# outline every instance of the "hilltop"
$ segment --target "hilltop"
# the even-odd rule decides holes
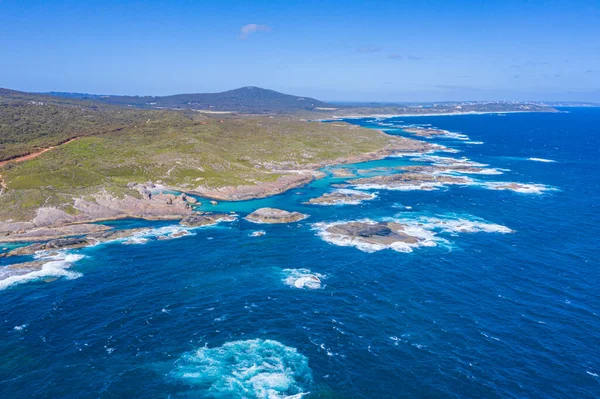
[[[207,93],[181,94],[166,96],[130,96],[108,95],[94,95],[88,94],[52,92],[47,94],[55,96],[72,99],[91,100],[106,104],[152,109],[152,108],[187,109],[221,112],[258,113],[285,113],[316,110],[320,108],[336,108],[332,105],[312,98],[285,94],[272,90],[249,86],[218,93]]]

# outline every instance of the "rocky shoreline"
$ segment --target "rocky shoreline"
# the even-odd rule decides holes
[[[273,196],[307,184],[326,175],[318,169],[333,165],[357,163],[380,159],[400,153],[424,153],[441,148],[422,141],[399,137],[391,137],[392,142],[379,150],[357,155],[343,157],[329,161],[303,165],[301,169],[271,170],[275,173],[283,175],[273,182],[262,182],[252,185],[233,186],[214,189],[200,186],[192,189],[174,187],[158,186],[151,182],[145,183],[131,183],[127,185],[137,196],[128,195],[118,198],[105,191],[88,198],[75,198],[73,205],[76,213],[72,214],[56,208],[48,207],[39,208],[35,217],[29,221],[15,221],[9,220],[0,222],[0,242],[31,242],[51,240],[65,237],[82,236],[109,230],[109,227],[94,223],[106,221],[130,218],[148,220],[181,220],[199,214],[194,210],[197,200],[191,195],[195,195],[214,200],[240,201]],[[181,193],[177,195],[163,192],[169,191]]]
[[[303,165],[302,169],[281,169],[273,170],[272,173],[284,174],[273,182],[263,182],[252,185],[233,186],[214,189],[205,187],[199,187],[192,189],[173,187],[173,190],[184,192],[191,195],[196,195],[210,199],[226,201],[240,201],[270,197],[307,184],[326,175],[319,170],[328,166],[358,163],[381,159],[401,153],[424,153],[434,150],[443,150],[443,147],[417,140],[398,136],[393,138],[394,142],[377,151],[334,159],[330,161]],[[341,177],[341,172],[334,172]],[[387,134],[380,131],[383,136]]]

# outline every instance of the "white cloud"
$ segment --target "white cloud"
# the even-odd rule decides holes
[[[262,24],[249,24],[242,26],[240,29],[240,34],[237,39],[243,40],[247,39],[251,34],[258,32],[269,32],[272,30],[268,25]]]

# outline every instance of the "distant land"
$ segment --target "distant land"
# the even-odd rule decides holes
[[[293,114],[310,116],[310,113],[321,114],[332,116],[364,115],[373,114],[403,114],[491,112],[512,112],[516,111],[537,112],[553,112],[547,105],[535,102],[451,102],[429,103],[392,103],[358,102],[354,103],[346,102],[329,103],[312,98],[285,94],[272,90],[250,86],[218,93],[207,93],[181,94],[166,96],[133,96],[105,95],[59,92],[41,93],[47,95],[69,99],[88,100],[105,104],[132,107],[146,109],[169,109],[240,113],[259,114],[271,113],[282,114]]]
[[[98,225],[84,225],[91,222],[129,217],[147,219],[180,219],[194,213],[191,203],[185,200],[185,194],[221,200],[242,200],[278,194],[323,176],[319,170],[323,166],[378,159],[400,152],[424,152],[433,149],[432,144],[419,140],[391,135],[341,122],[323,123],[318,120],[377,115],[407,115],[524,112],[558,112],[553,108],[539,103],[473,102],[429,104],[332,104],[311,98],[285,94],[255,87],[245,87],[221,93],[176,95],[160,97],[117,96],[68,93],[39,94],[0,89],[0,241],[25,241],[85,233],[86,229],[97,229]],[[183,193],[178,197],[153,195],[163,189]]]
[[[250,86],[218,93],[181,94],[166,96],[135,96],[101,95],[74,93],[51,92],[46,94],[60,97],[85,100],[91,100],[107,104],[152,109],[168,108],[173,109],[186,109],[251,113],[288,112],[305,110],[310,111],[322,108],[330,108],[336,106],[311,98],[285,94],[270,90]]]

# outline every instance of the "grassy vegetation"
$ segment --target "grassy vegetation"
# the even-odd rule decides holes
[[[114,131],[144,122],[149,119],[157,118],[158,111],[148,111],[108,106],[87,101],[63,99],[48,96],[23,93],[0,89],[0,161],[10,159],[31,153],[39,149],[56,145],[75,137],[94,135]]]
[[[116,132],[87,136],[60,146],[34,159],[0,168],[8,189],[0,198],[0,220],[32,218],[37,208],[44,205],[55,206],[69,211],[74,198],[93,194],[105,189],[118,197],[128,191],[127,182],[163,181],[166,185],[190,190],[200,185],[215,188],[275,180],[279,176],[273,169],[301,167],[305,165],[376,150],[386,145],[389,139],[375,131],[347,126],[301,121],[293,118],[260,116],[234,116],[209,118],[200,114],[169,111],[149,111],[156,114],[142,123],[132,124]]]

